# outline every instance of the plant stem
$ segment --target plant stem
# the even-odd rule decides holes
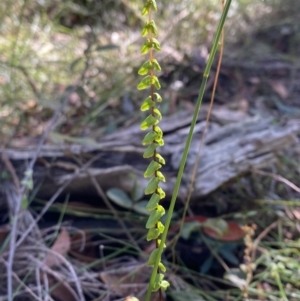
[[[189,150],[193,135],[195,125],[197,120],[206,86],[207,81],[211,68],[218,46],[219,41],[224,24],[228,13],[231,2],[231,0],[227,0],[226,4],[222,13],[214,40],[211,52],[204,72],[202,81],[197,101],[188,136],[185,145],[175,185],[173,192],[171,201],[165,225],[165,227],[158,250],[158,257],[161,258],[171,220],[180,186],[181,181]],[[145,301],[150,301],[151,292],[153,287],[158,267],[160,260],[157,260],[153,268],[147,292]]]

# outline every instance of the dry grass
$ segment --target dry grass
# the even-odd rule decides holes
[[[16,1],[3,0],[0,4],[0,16],[3,21],[0,30],[0,91],[1,143],[8,143],[12,137],[41,136],[62,100],[66,101],[66,106],[55,123],[55,130],[69,135],[98,137],[123,125],[130,119],[133,123],[140,117],[132,117],[138,111],[140,95],[135,92],[137,80],[136,71],[141,59],[139,55],[141,22],[136,1],[101,1],[94,14],[94,8],[85,9],[71,1]],[[130,251],[124,247],[88,264],[67,254],[69,250],[53,249],[53,243],[57,238],[57,229],[39,229],[37,223],[64,188],[60,188],[38,216],[23,204],[9,180],[1,189],[1,199],[9,203],[11,222],[8,229],[0,229],[1,246],[0,263],[0,300],[7,300],[7,294],[14,294],[16,300],[52,300],[56,298],[63,300],[116,300],[117,296],[129,294],[132,289],[142,296],[146,283],[145,279],[139,283],[125,278],[120,291],[116,292],[115,281],[123,281],[124,275],[113,275],[120,265],[125,266],[138,276],[144,260],[123,256]],[[253,222],[258,225],[258,233],[276,220],[276,227],[257,246],[257,257],[253,259],[258,267],[253,276],[253,282],[249,290],[250,295],[268,300],[298,300],[300,295],[298,288],[299,254],[299,195],[292,187],[279,182],[275,177],[253,174],[252,177],[244,177],[214,193],[205,204],[211,206],[212,202],[217,213],[239,212],[242,221]],[[182,77],[176,73],[176,66],[194,63],[200,65],[208,51],[216,23],[220,15],[218,1],[176,1],[163,1],[164,7],[158,17],[163,49],[160,59],[164,62],[166,72],[163,76],[165,99],[170,94],[167,85]],[[245,32],[254,34],[260,26],[259,33],[273,41],[271,31],[278,33],[278,28],[287,28],[297,33],[293,36],[291,51],[285,54],[293,58],[300,39],[298,33],[299,1],[277,1],[237,1],[228,20],[228,42],[240,42],[240,34],[244,33],[247,43],[249,36]],[[221,290],[222,285],[231,286],[229,281],[204,275],[170,264],[170,279],[173,295],[179,289],[202,295],[203,299],[212,300],[226,296],[227,300],[237,300],[242,293],[236,289]],[[299,151],[291,151],[279,157],[278,162],[267,172],[286,177],[290,182],[299,183]],[[63,92],[76,82],[78,86],[72,97],[66,100]],[[48,253],[58,259],[59,264],[46,264]],[[112,237],[101,244],[109,245],[114,242]],[[7,291],[7,279],[13,291]],[[13,238],[13,244],[9,244],[9,233]],[[253,218],[248,212],[257,213]]]

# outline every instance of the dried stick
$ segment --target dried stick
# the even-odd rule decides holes
[[[287,179],[279,175],[273,174],[274,173],[265,172],[261,170],[256,169],[252,169],[252,171],[256,173],[261,175],[265,175],[271,177],[276,180],[285,184],[297,192],[300,193],[300,188],[293,183]]]
[[[37,295],[25,284],[23,282],[18,276],[15,272],[12,271],[12,275],[20,284],[29,295],[36,300],[40,301],[44,301]],[[6,266],[7,266],[7,262],[2,258],[0,258],[0,261]]]
[[[29,226],[18,240],[16,244],[16,247],[20,246],[20,245],[32,230],[38,222],[48,210],[51,206],[53,203],[66,187],[71,183],[74,178],[79,175],[81,171],[88,167],[90,165],[102,155],[98,154],[100,155],[96,156],[90,160],[80,169],[80,168],[75,171],[72,177],[63,184],[50,199],[45,206],[38,216],[36,218],[33,223]]]
[[[106,196],[96,179],[94,175],[90,172],[88,168],[85,168],[85,171],[90,178],[98,194],[104,201],[106,205],[111,211],[116,219],[120,225],[124,230],[124,231],[133,245],[137,248],[137,250],[141,251],[140,247],[134,239],[130,232],[128,230],[125,224],[109,201]],[[81,165],[82,165],[82,161],[80,159],[76,158],[73,158]]]
[[[13,264],[15,252],[17,246],[16,243],[18,220],[19,214],[21,210],[21,202],[23,197],[27,191],[26,183],[31,181],[31,173],[41,150],[47,138],[54,126],[60,114],[67,103],[70,91],[65,97],[62,103],[56,110],[52,118],[48,127],[41,137],[35,153],[29,164],[28,168],[26,169],[24,178],[21,182],[22,184],[20,188],[17,192],[15,203],[12,214],[11,218],[13,221],[11,229],[10,244],[10,251],[7,266],[7,294],[8,300],[13,300],[13,291],[12,278]]]

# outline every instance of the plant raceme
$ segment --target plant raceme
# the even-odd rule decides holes
[[[165,225],[162,224],[160,220],[165,213],[165,209],[160,205],[160,200],[166,196],[159,184],[166,179],[159,170],[165,162],[162,156],[157,151],[157,147],[164,145],[162,130],[158,125],[162,117],[160,112],[157,107],[157,103],[162,101],[161,96],[154,91],[160,89],[160,84],[155,72],[161,71],[160,66],[153,56],[154,50],[158,52],[161,48],[159,42],[155,37],[157,34],[157,29],[155,24],[151,17],[152,13],[158,10],[155,0],[147,0],[141,13],[148,16],[148,20],[143,28],[142,35],[148,38],[142,47],[142,54],[149,54],[149,60],[144,63],[139,70],[139,74],[144,76],[137,88],[141,90],[150,88],[150,95],[144,101],[141,107],[141,111],[150,111],[150,113],[142,123],[140,129],[145,130],[150,129],[143,139],[143,144],[148,145],[143,156],[152,159],[145,173],[145,177],[151,178],[145,190],[145,194],[151,195],[147,208],[151,212],[148,220],[146,226],[148,230],[147,240],[156,240],[156,249],[153,250],[148,261],[148,265],[153,267],[151,276],[146,296],[146,301],[150,301],[151,292],[164,290],[170,285],[164,278],[165,266],[161,263],[161,258],[172,216],[185,166],[195,127],[204,94],[207,81],[218,47],[221,34],[232,0],[227,0],[220,18],[210,54],[205,68],[189,131],[183,152],[166,220]]]
[[[148,230],[147,241],[156,240],[156,247],[149,256],[148,265],[153,266],[158,263],[158,267],[154,282],[150,284],[152,293],[161,289],[165,290],[170,285],[164,278],[165,267],[161,261],[161,256],[159,255],[160,237],[164,230],[164,226],[160,219],[165,213],[164,207],[160,204],[160,200],[165,198],[165,193],[160,186],[160,182],[165,182],[166,180],[163,174],[160,170],[165,163],[165,159],[159,154],[157,149],[164,144],[163,135],[163,131],[159,126],[162,116],[158,108],[157,104],[162,101],[162,97],[155,91],[160,89],[160,84],[155,72],[160,72],[161,68],[154,56],[154,51],[160,51],[160,44],[155,37],[157,34],[157,28],[155,23],[152,19],[152,13],[157,11],[156,0],[147,0],[142,11],[142,15],[149,16],[142,31],[142,35],[146,40],[141,49],[141,54],[148,54],[148,59],[140,68],[138,72],[143,78],[138,85],[138,90],[150,89],[150,94],[143,102],[141,106],[141,111],[147,111],[150,113],[141,124],[141,130],[149,130],[141,143],[147,147],[144,152],[143,157],[152,159],[144,173],[144,177],[150,179],[145,190],[145,195],[151,195],[146,208],[150,213],[146,226]]]

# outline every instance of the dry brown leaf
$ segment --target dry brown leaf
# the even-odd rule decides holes
[[[127,296],[131,294],[135,294],[136,295],[142,291],[147,287],[148,279],[150,275],[149,272],[149,268],[143,264],[135,265],[137,264],[132,264],[127,266],[123,266],[105,271],[100,273],[100,277],[102,281],[106,284],[108,289],[114,294],[121,296]]]
[[[87,247],[87,243],[91,242],[92,236],[90,232],[85,230],[81,230],[71,235],[71,250],[74,251],[78,251],[78,252],[87,254],[87,253],[91,253],[90,248],[91,250],[91,247]],[[87,251],[87,249],[89,249],[88,252]],[[93,256],[95,253],[94,251]],[[93,250],[95,249],[93,248],[92,248]]]
[[[269,80],[269,83],[272,88],[282,99],[286,99],[288,97],[289,93],[287,88],[282,81],[276,80]]]
[[[70,249],[71,243],[70,237],[68,232],[63,228],[61,232],[58,236],[55,242],[51,248],[52,249],[50,250],[54,252],[48,252],[45,258],[45,264],[49,267],[53,267],[58,265],[62,263],[61,260],[55,253],[57,253],[63,256],[65,256]]]
[[[0,226],[0,245],[2,245],[6,238],[9,232],[9,226],[7,225],[4,225]]]
[[[98,259],[98,255],[96,247],[92,244],[91,245],[92,239],[92,235],[88,232],[90,231],[83,230],[79,232],[78,232],[71,236],[71,248],[69,252],[68,253],[75,258],[81,261],[81,262],[90,263],[94,262]],[[103,264],[99,264],[95,266],[94,267],[94,268],[99,267],[99,268],[103,268]]]
[[[75,251],[72,251],[72,249],[69,253],[71,256],[84,263],[93,263],[99,258],[95,257],[87,256]],[[103,269],[103,263],[101,262],[102,263],[93,264],[93,268],[94,270],[98,270]]]
[[[65,256],[68,252],[70,250],[71,242],[70,236],[66,229],[63,228],[58,236],[51,249],[52,252],[48,252],[45,258],[44,263],[49,267],[54,267],[62,263],[62,261],[55,253]],[[48,284],[50,288],[53,287],[50,293],[52,297],[54,297],[62,301],[78,301],[78,296],[68,283],[64,282],[60,279],[56,279],[54,276],[47,273],[46,277],[48,278]]]
[[[47,274],[46,276],[48,279],[48,285],[50,289],[50,292],[51,296],[61,301],[76,301],[78,300],[78,296],[68,283],[64,282],[60,279],[56,279],[54,276]],[[41,279],[45,279],[42,276]],[[42,273],[41,276],[43,275]]]

